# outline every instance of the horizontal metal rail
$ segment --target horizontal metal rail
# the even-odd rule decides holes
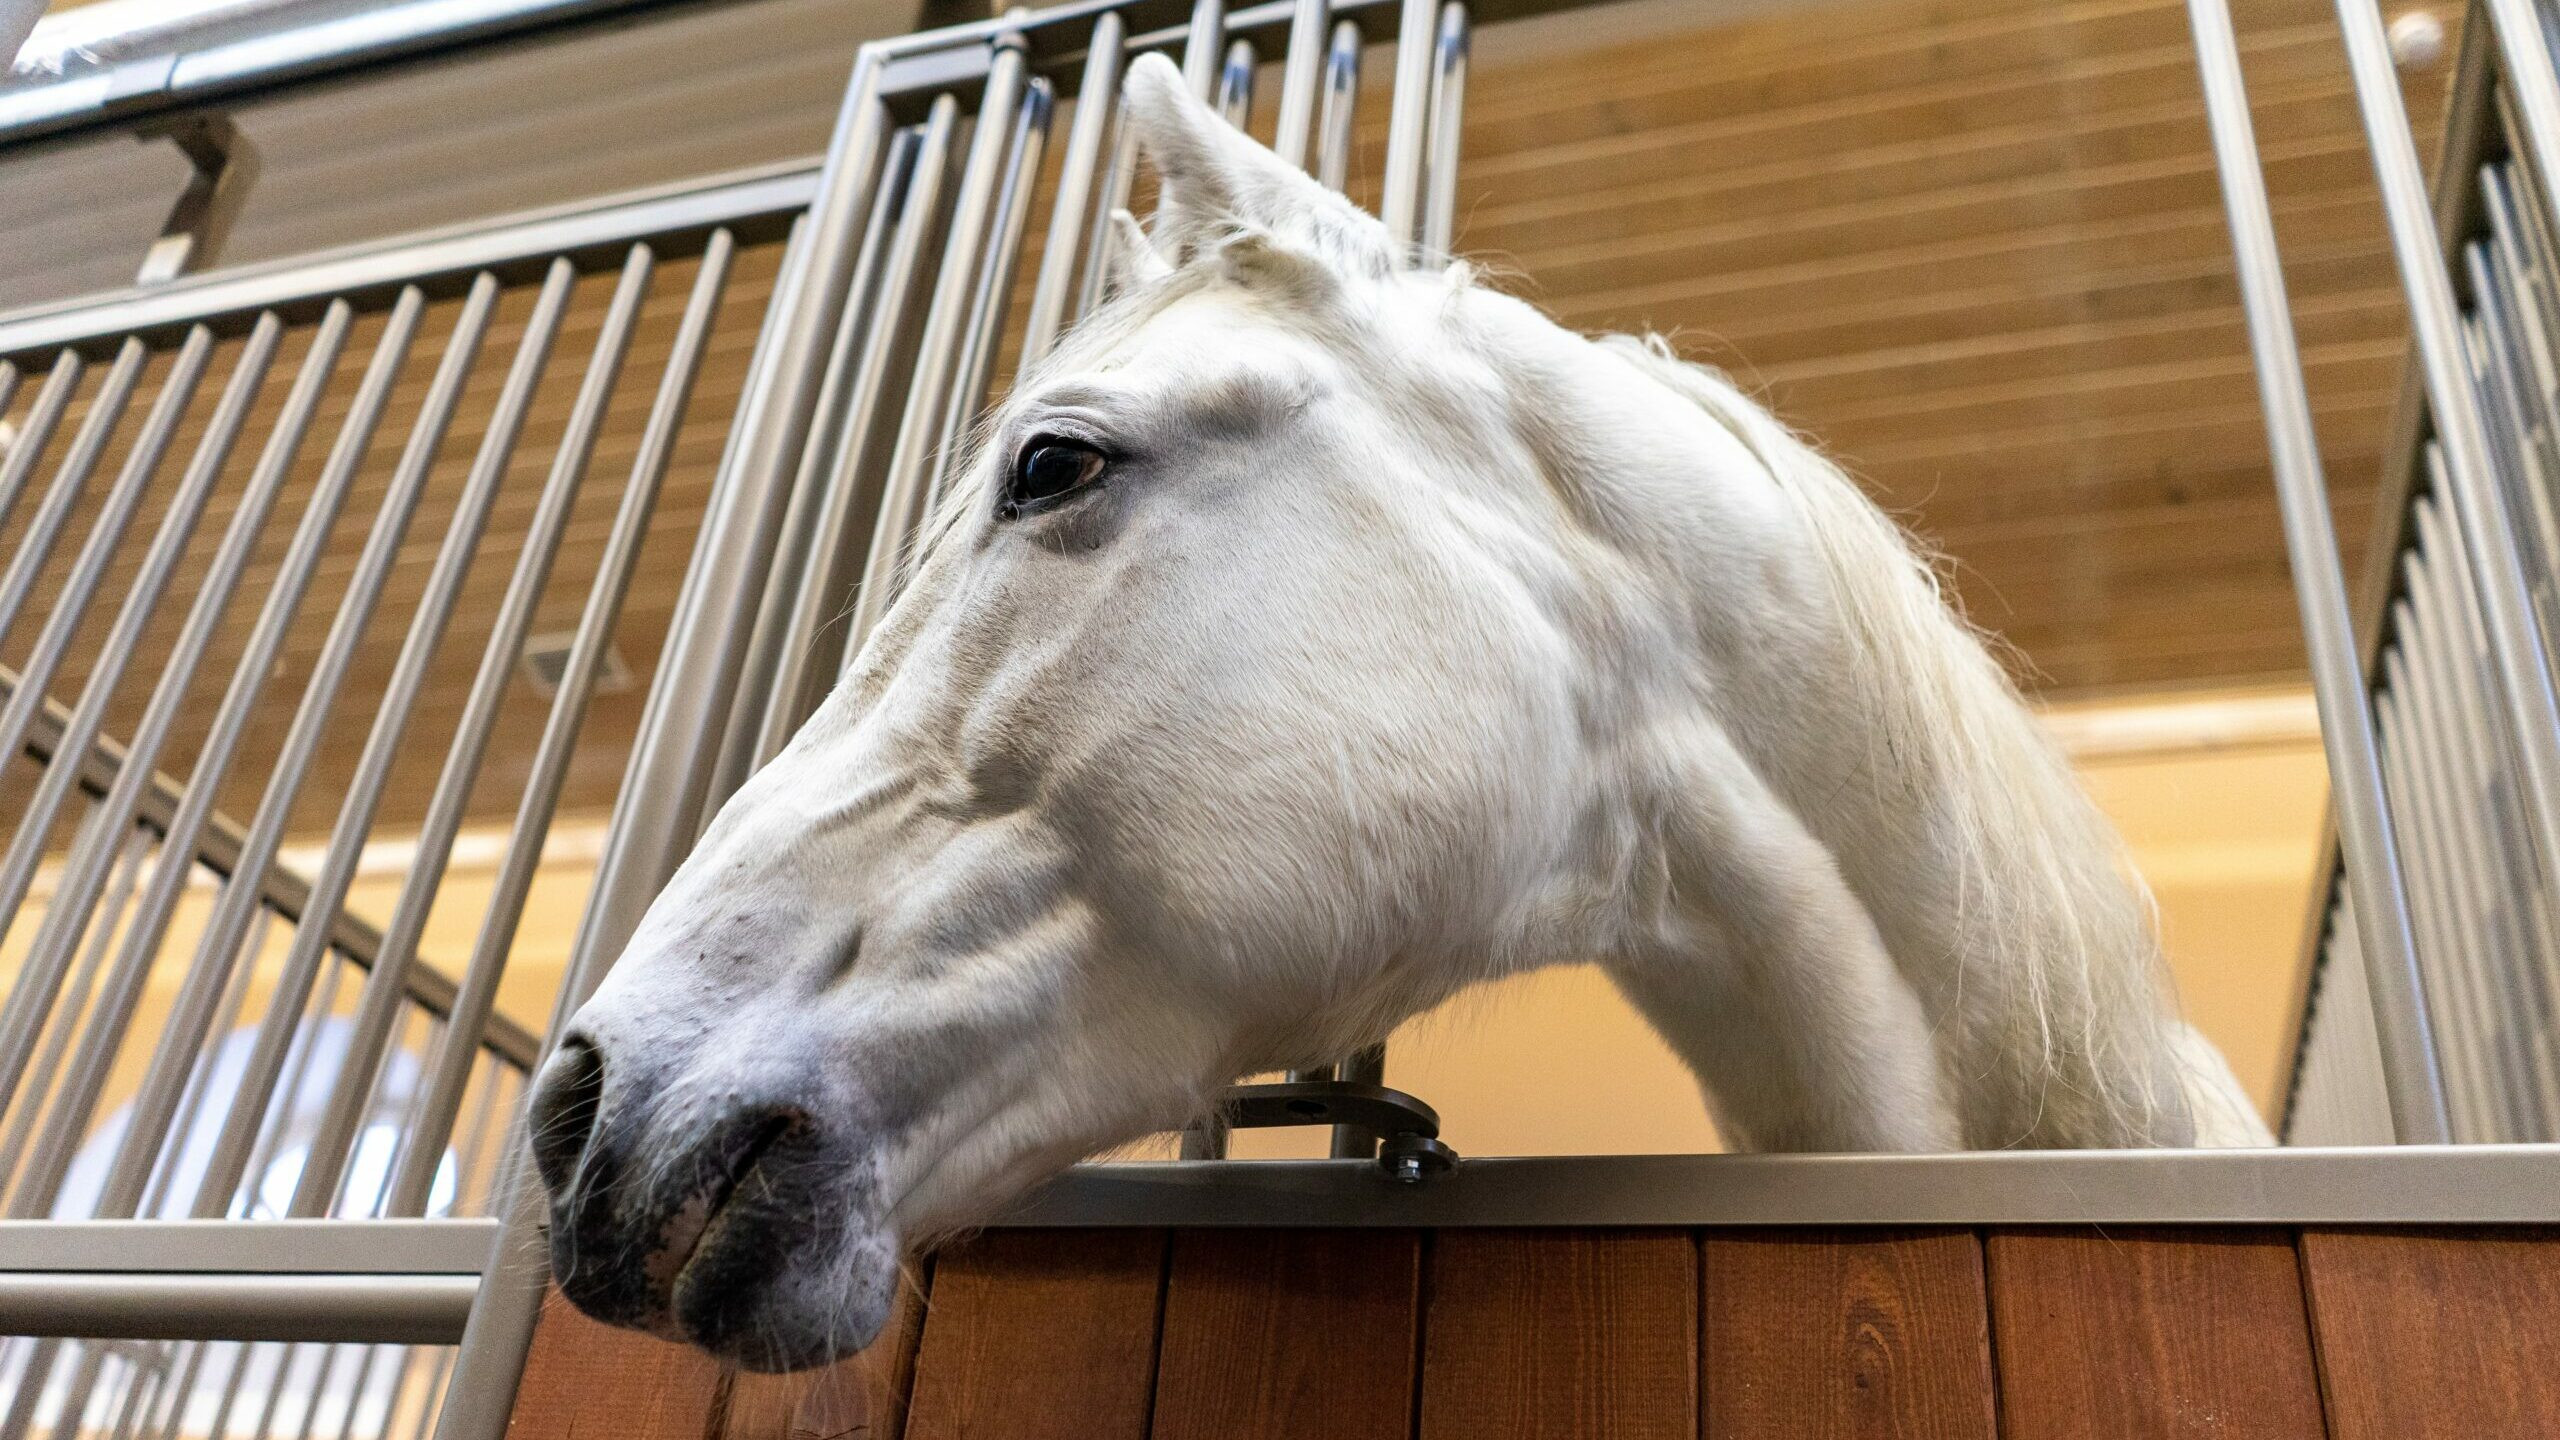
[[[368,1219],[360,1220],[194,1220],[0,1221],[0,1271],[107,1273],[223,1273],[289,1275],[366,1274],[477,1275],[485,1268],[499,1227],[495,1219]]]
[[[0,313],[0,358],[44,355],[65,347],[103,356],[130,336],[161,339],[202,323],[220,334],[246,329],[263,312],[289,319],[313,319],[336,299],[358,306],[387,302],[412,285],[432,296],[460,294],[483,272],[506,282],[539,281],[557,259],[566,258],[581,269],[619,267],[635,238],[645,238],[661,261],[686,257],[724,228],[741,245],[780,239],[815,194],[818,172],[812,161],[795,161],[558,207],[549,207],[261,264],[215,271],[184,281],[92,295]]]
[[[238,864],[245,833],[235,821],[216,814],[202,830],[196,862],[227,878]],[[269,867],[260,879],[262,900],[284,920],[299,923],[309,903],[310,887],[306,880],[279,865]],[[438,1017],[449,1016],[457,989],[455,979],[423,961],[412,961],[403,978],[409,997]],[[515,1020],[493,1014],[484,1037],[484,1046],[520,1069],[529,1069],[539,1054],[540,1039]],[[360,966],[369,967],[380,952],[383,936],[372,926],[340,908],[331,922],[330,945]],[[95,798],[105,795],[122,767],[125,752],[114,740],[102,736],[89,747],[80,778],[81,787]],[[49,697],[37,711],[25,743],[26,752],[40,763],[50,763],[69,718],[69,708]],[[176,778],[155,773],[144,793],[137,818],[155,830],[164,831],[185,790]],[[15,692],[17,676],[0,666],[0,698]]]
[[[449,1344],[458,1339],[480,1285],[476,1276],[380,1275],[50,1274],[0,1271],[0,1333],[66,1339],[289,1341],[401,1344]]]
[[[1472,1159],[1426,1184],[1399,1186],[1358,1161],[1199,1161],[1086,1165],[1071,1171],[993,1224],[1004,1227],[1410,1227],[2162,1224],[2551,1224],[2560,1221],[2560,1146],[2409,1146],[2371,1148],[2148,1151],[1971,1152],[1929,1155],[1678,1155]]]

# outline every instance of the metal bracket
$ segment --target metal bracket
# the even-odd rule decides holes
[[[1225,1128],[1269,1128],[1322,1125],[1355,1129],[1377,1138],[1376,1162],[1390,1179],[1413,1185],[1454,1168],[1460,1157],[1438,1139],[1440,1121],[1433,1107],[1413,1096],[1381,1085],[1347,1081],[1293,1081],[1281,1083],[1230,1086],[1223,1094],[1219,1111]]]
[[[227,114],[194,115],[139,130],[136,138],[146,143],[162,139],[170,140],[189,159],[194,171],[139,269],[136,285],[146,286],[165,283],[214,266],[260,166],[259,151]]]

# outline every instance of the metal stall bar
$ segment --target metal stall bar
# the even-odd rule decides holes
[[[1363,51],[1361,31],[1353,21],[1339,20],[1333,28],[1327,52],[1316,176],[1323,184],[1339,192],[1346,190]]]
[[[7,455],[0,457],[0,524],[5,524],[14,511],[79,383],[85,365],[77,353],[66,349],[58,353],[43,386],[38,392]]]
[[[2546,874],[2560,864],[2560,703],[2542,654],[2512,524],[2500,494],[2479,398],[2469,384],[2458,309],[2379,12],[2368,0],[2339,0],[2337,7],[2397,262],[2411,311],[2413,338],[2423,376],[2430,420],[2442,447],[2450,483],[2448,500],[2470,557],[2481,610],[2499,673],[2501,697],[2527,784],[2526,822]],[[2390,1008],[2377,993],[2377,1009]]]
[[[975,258],[970,307],[961,331],[961,347],[954,364],[954,385],[943,415],[935,455],[935,476],[928,514],[947,492],[975,419],[985,406],[1007,316],[1041,162],[1054,112],[1054,90],[1047,80],[1033,80],[1026,87],[1012,117],[995,187],[996,207],[980,254]]]
[[[1307,168],[1319,94],[1323,84],[1326,61],[1326,0],[1294,0],[1290,31],[1285,45],[1282,90],[1272,147],[1282,160],[1301,169]]]
[[[1392,240],[1410,255],[1421,240],[1424,169],[1426,162],[1437,9],[1436,0],[1402,0],[1380,213]]]
[[[394,305],[199,750],[195,771],[162,824],[172,854],[200,854],[214,800],[309,586],[414,338],[424,298],[413,290]],[[253,912],[263,917],[274,904],[261,880],[273,867],[273,852],[292,798],[262,802],[257,826],[237,839],[226,881],[136,1092],[124,1137],[112,1161],[98,1213],[128,1216],[139,1200],[190,1071],[196,1066],[221,995],[230,987]],[[334,374],[353,312],[341,302],[324,319],[241,501],[241,518],[271,509]],[[184,874],[156,873],[124,944],[140,955],[156,954],[176,909]],[[201,651],[222,616],[213,578],[229,590],[256,547],[253,529],[235,553],[219,558],[179,647]],[[148,764],[128,763],[116,775],[120,785],[149,772]],[[171,707],[182,702],[183,687],[172,691]],[[319,726],[297,715],[297,730]]]
[[[135,576],[56,752],[85,753],[103,724],[108,704],[197,526],[267,374],[282,329],[267,322],[252,332],[179,489]],[[148,977],[150,956],[120,952],[93,1006],[87,1035],[59,1085],[52,1119],[38,1141],[22,1185],[36,1187],[47,1204],[86,1127],[90,1098],[106,1082],[108,1066],[121,1044]],[[20,982],[55,985],[115,857],[117,834],[135,826],[133,804],[141,787],[128,777],[149,772],[129,751],[125,773],[100,809],[106,824],[75,843]],[[42,833],[77,777],[78,765],[48,763],[22,827]],[[164,720],[158,732],[144,737],[156,750],[178,705],[173,699],[145,716]],[[189,870],[193,856],[168,847],[159,862],[162,869]],[[170,687],[166,673],[152,698],[158,702]],[[177,667],[192,658],[175,652],[167,663]],[[101,931],[112,929],[112,917],[101,916]],[[37,693],[30,683],[16,693],[21,697]]]
[[[10,630],[53,550],[134,390],[149,351],[138,338],[124,341],[104,381],[93,397],[73,441],[6,572],[0,572],[0,636]],[[0,903],[0,913],[15,908],[13,903]],[[36,448],[31,437],[22,443],[31,452]]]
[[[1223,0],[1195,0],[1187,30],[1182,65],[1185,81],[1194,94],[1205,101],[1212,97],[1222,63],[1226,5]]]
[[[907,162],[895,193],[884,185],[865,244],[865,279],[872,282],[866,327],[844,357],[852,367],[853,394],[821,488],[809,560],[795,596],[776,681],[767,702],[757,752],[758,765],[778,753],[823,698],[852,652],[846,643],[845,604],[854,593],[867,539],[879,522],[885,474],[895,441],[891,407],[914,363],[922,316],[917,278],[942,216],[941,187],[950,151],[952,111],[944,109],[936,120],[907,132],[900,143]],[[849,308],[845,340],[855,340]]]
[[[1435,260],[1451,255],[1454,244],[1464,96],[1470,45],[1470,18],[1465,0],[1445,0],[1439,15],[1439,28],[1432,55],[1431,115],[1422,239],[1425,255]]]
[[[296,1000],[327,944],[326,918],[341,910],[435,650],[445,634],[542,375],[575,278],[575,268],[566,260],[555,261],[531,312],[392,671],[312,885],[311,909],[297,929],[276,994]],[[289,1002],[264,1016],[208,1171],[204,1191],[228,1195],[240,1181],[249,1143],[269,1102],[282,1062]]]
[[[2365,674],[2359,657],[2317,444],[2227,0],[2189,0],[2190,21],[2269,435],[2270,453],[2333,791],[2332,800],[2389,1082],[2395,1134],[2402,1143],[2441,1143],[2450,1136],[2450,1120],[2414,943],[2399,844],[2382,782]],[[2426,222],[2421,183],[2418,219]],[[2362,0],[2341,0],[2342,13]]]
[[[308,1151],[289,1213],[309,1217],[326,1214],[359,1134],[371,1075],[407,998],[401,979],[420,943],[499,716],[603,424],[654,269],[654,256],[645,245],[631,248],[591,350],[584,376],[525,535],[418,834],[412,859],[358,1002],[348,1046]],[[477,545],[482,524],[478,518],[467,529],[458,521],[446,540],[453,584],[435,592],[447,607],[415,653],[420,681]],[[502,406],[483,451],[488,483],[481,498],[481,518],[512,453],[514,432],[522,426],[522,409]],[[574,271],[562,260],[556,286],[542,298],[564,306]],[[528,403],[543,366],[538,356],[525,368],[533,377],[520,393]],[[397,731],[384,753],[384,772],[397,745]],[[539,326],[547,335],[556,317],[546,312]],[[507,442],[494,443],[504,425]]]
[[[550,713],[519,799],[513,828],[422,1099],[419,1117],[391,1179],[386,1209],[397,1216],[424,1213],[478,1055],[477,1036],[490,1015],[580,732],[584,725],[602,660],[622,610],[727,281],[734,246],[726,231],[716,233],[703,255],[605,549],[596,570]],[[484,1084],[484,1106],[495,1096],[495,1076]]]
[[[499,289],[494,278],[476,282],[458,317],[277,757],[243,847],[241,868],[252,877],[270,865],[356,651],[401,546],[486,331]],[[200,972],[228,966],[258,897],[237,871],[220,895],[200,941],[194,967]],[[407,324],[394,312],[401,343],[378,352],[365,383],[386,393],[405,352],[419,300],[406,301]],[[329,462],[332,470],[356,468],[380,407],[379,395],[367,410],[359,436],[353,413]],[[211,1219],[228,1212],[231,1186],[214,1183],[210,1172],[194,1198],[193,1212]],[[307,973],[281,975],[271,1006],[278,1013],[297,1013],[310,982]],[[304,915],[305,929],[325,935],[329,905],[316,905]],[[290,613],[276,617],[280,629],[290,624]]]
[[[29,1072],[39,1078],[39,1088],[10,1118],[5,1138],[0,1138],[0,1183],[14,1174],[44,1110],[42,1078],[60,1074],[63,1060],[96,991],[105,960],[113,947],[116,925],[125,915],[151,851],[151,833],[142,826],[129,826],[77,967],[55,1008],[54,1022]],[[95,809],[86,825],[102,832],[110,826],[108,812]]]
[[[556,1012],[565,1015],[590,994],[694,839],[713,798],[700,751],[722,728],[734,704],[764,572],[788,498],[792,463],[802,450],[825,363],[823,344],[840,319],[890,122],[878,92],[887,51],[869,45],[859,54],[803,239],[791,247],[800,293],[788,309],[778,304],[764,331],[643,716]],[[543,1294],[543,1275],[520,1263],[541,1224],[546,1202],[530,1166],[515,1166],[505,1186],[504,1223],[488,1280],[464,1334],[436,1431],[441,1440],[499,1440],[505,1432]]]
[[[1061,163],[1056,195],[1020,351],[1019,369],[1026,372],[1053,347],[1077,291],[1078,260],[1085,255],[1084,237],[1108,231],[1109,214],[1097,212],[1096,201],[1108,191],[1101,170],[1107,163],[1116,129],[1119,80],[1125,61],[1125,21],[1115,12],[1098,18],[1089,41],[1073,121]],[[1320,14],[1322,0],[1303,0]]]
[[[1230,124],[1242,131],[1248,126],[1253,102],[1253,90],[1259,58],[1251,41],[1239,38],[1228,45],[1215,88],[1213,108]]]

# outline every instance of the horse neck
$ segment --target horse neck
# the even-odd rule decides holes
[[[1751,643],[1716,645],[1708,669],[1726,683],[1719,719],[1766,779],[1836,859],[1933,1019],[1957,1046],[1956,1069],[2035,1067],[2006,1077],[2003,1089],[2036,1091],[2050,1077],[2084,1090],[2095,1115],[2037,1118],[2085,1132],[2118,1133],[2154,1099],[2136,1076],[2149,1075],[2163,1006],[2147,895],[2122,863],[2116,840],[1991,654],[1942,598],[1934,575],[1900,530],[1847,477],[1718,377],[1631,343],[1616,347],[1742,442],[1791,515],[1793,562],[1766,566],[1762,581],[1797,591],[1700,603],[1701,615],[1757,614],[1770,629]],[[1678,582],[1699,596],[1736,586],[1729,566],[1691,563]],[[1701,507],[1713,507],[1725,476],[1699,487]]]

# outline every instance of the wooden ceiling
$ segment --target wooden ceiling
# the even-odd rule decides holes
[[[1778,413],[1817,437],[1946,554],[1969,612],[2010,641],[2029,682],[2052,695],[2294,677],[2303,663],[2182,0],[1856,0],[1560,54],[1488,42],[1469,87],[1460,246],[1577,328],[1663,331],[1752,384]],[[2328,0],[2240,0],[2237,9],[2322,438],[2349,553],[2361,542],[2405,328]],[[599,700],[565,803],[591,813],[609,807],[768,290],[775,256],[763,247],[743,254],[619,641],[641,684]],[[383,828],[413,826],[425,803],[612,282],[584,279],[469,587],[394,776]],[[291,828],[324,831],[337,808],[530,300],[516,292],[495,329]],[[222,803],[247,819],[416,410],[454,307],[435,306]],[[662,275],[537,629],[573,626],[691,276],[684,263]],[[380,323],[359,323],[347,361],[163,768],[185,773]],[[518,685],[472,809],[483,820],[508,814],[541,723],[542,703]],[[73,698],[181,466],[170,463],[52,692]],[[190,546],[187,575],[201,574],[306,338],[288,340],[222,494]],[[183,614],[184,585],[120,687],[109,729],[128,734]],[[87,521],[83,512],[28,616],[0,639],[0,663],[19,668]],[[2447,67],[2409,77],[2409,103],[2432,139]],[[237,346],[224,344],[188,420],[200,430]],[[1358,174],[1378,174],[1383,104],[1369,103]],[[15,815],[29,767],[14,765],[0,815]],[[33,497],[0,530],[0,547],[15,548]]]

